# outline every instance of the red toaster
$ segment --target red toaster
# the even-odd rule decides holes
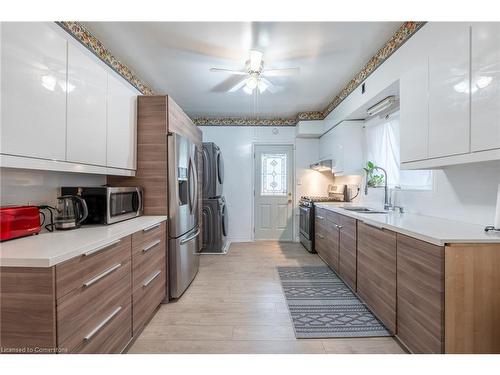
[[[0,207],[0,241],[8,240],[20,237],[27,236],[39,233],[41,229],[39,209],[35,206],[9,206],[5,207]]]

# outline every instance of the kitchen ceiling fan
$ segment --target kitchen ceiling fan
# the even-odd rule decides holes
[[[251,50],[249,60],[246,61],[245,66],[245,70],[235,70],[220,68],[211,68],[210,71],[242,76],[242,78],[235,84],[226,91],[229,92],[235,92],[241,89],[248,94],[252,94],[256,89],[261,93],[267,90],[272,93],[279,91],[279,87],[275,85],[265,77],[282,76],[288,76],[295,75],[300,73],[300,68],[297,67],[293,68],[264,69],[263,53],[256,50]]]

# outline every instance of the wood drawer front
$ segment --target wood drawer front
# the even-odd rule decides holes
[[[87,256],[83,255],[74,258],[56,266],[56,288],[57,298],[60,298],[73,290],[81,288],[85,282],[100,274],[111,267],[119,263],[125,263],[126,259],[130,260],[131,254],[131,236],[127,236],[119,240],[119,242],[110,245],[98,251]]]
[[[326,210],[322,208],[315,207],[315,216],[316,220],[325,220],[327,216],[326,217],[327,210]]]
[[[143,263],[147,262],[150,258],[157,258],[161,255],[165,256],[166,252],[166,235],[157,235],[143,245],[139,246],[135,249],[132,250],[133,254],[132,258],[133,260],[132,264],[133,268],[133,272],[141,267]]]
[[[96,353],[103,354],[117,354],[123,351],[132,338],[132,314],[130,296],[129,297],[128,303],[124,304],[118,313],[112,317],[92,339],[85,341],[74,350],[73,353],[90,354]],[[110,314],[117,310],[115,309],[110,312]]]
[[[369,307],[372,311],[386,326],[392,333],[396,333],[396,234],[391,231],[375,228],[358,221],[357,287],[357,293]]]
[[[58,342],[59,346],[72,350],[84,342],[84,337],[109,315],[111,311],[119,306],[123,308],[129,303],[132,294],[131,283],[131,262],[129,258],[120,267],[104,278],[89,287],[83,287],[70,293],[57,301],[57,328]]]
[[[165,242],[166,234],[166,225],[165,221],[160,223],[156,224],[137,232],[132,235],[132,256],[143,251],[143,249],[159,239],[163,239]]]
[[[140,255],[133,257],[132,282],[132,290],[134,293],[143,286],[144,282],[154,273],[158,271],[165,272],[166,264],[166,256],[165,251],[155,251],[154,253],[148,254],[144,256]],[[140,263],[136,262],[140,261]]]
[[[356,220],[342,215],[341,218],[341,225],[339,247],[339,272],[344,281],[352,290],[356,291],[357,254],[357,239]]]
[[[443,353],[444,349],[444,247],[437,246],[412,238],[398,234],[397,241],[398,262],[397,267],[397,288],[398,292],[397,301],[398,336],[413,353]]]
[[[333,223],[339,225],[341,224],[340,215],[332,211],[326,210],[326,219]]]
[[[166,279],[167,275],[166,271],[165,258],[162,258],[162,268],[154,267],[148,271],[147,276],[143,278],[134,291],[133,296],[133,330],[134,334],[139,331],[148,320],[166,295]],[[145,282],[148,285],[144,286]]]

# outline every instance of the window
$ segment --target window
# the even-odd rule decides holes
[[[375,118],[368,121],[364,128],[366,156],[366,161],[371,161],[382,168],[386,169],[388,176],[388,185],[392,187],[399,186],[403,189],[408,190],[432,190],[432,186],[433,180],[432,175],[432,171],[418,170],[400,170],[400,153],[399,130],[399,114],[398,112],[391,115],[386,119]]]
[[[261,196],[286,196],[287,192],[287,172],[286,168],[287,164],[287,154],[262,154],[261,157]]]

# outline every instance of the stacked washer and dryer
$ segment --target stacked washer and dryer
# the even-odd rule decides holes
[[[202,205],[203,228],[202,235],[202,253],[212,253],[223,254],[227,252],[227,240],[228,218],[226,204],[223,194],[224,169],[223,160],[220,148],[214,142],[203,142],[203,149],[202,198],[203,196]]]

